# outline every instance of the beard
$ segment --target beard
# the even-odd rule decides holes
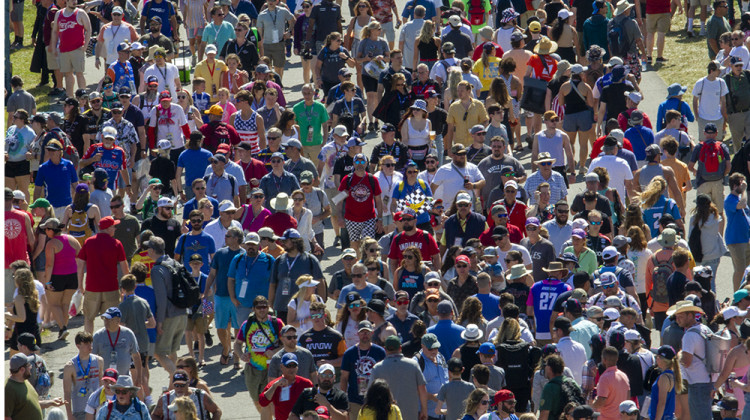
[[[410,224],[408,225],[404,225],[403,227],[403,231],[409,232],[415,229],[415,226]]]
[[[556,218],[555,219],[558,224],[562,225],[567,223],[568,219],[567,215],[563,217],[556,216]]]

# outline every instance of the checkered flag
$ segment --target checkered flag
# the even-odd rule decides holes
[[[418,215],[423,213],[428,212],[432,209],[434,200],[433,197],[426,196],[421,189],[417,189],[398,201],[397,206],[397,211],[402,211],[408,207],[412,208]]]

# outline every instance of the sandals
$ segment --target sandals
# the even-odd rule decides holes
[[[229,365],[229,361],[230,357],[229,355],[224,355],[222,354],[220,358],[220,364],[223,365]]]
[[[198,368],[202,368],[206,366],[206,365],[205,361],[200,361],[197,365]]]
[[[240,370],[241,368],[239,360],[235,361],[234,364],[233,369],[236,370]]]

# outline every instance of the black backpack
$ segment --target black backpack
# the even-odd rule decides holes
[[[530,379],[533,372],[533,368],[538,362],[541,353],[537,347],[533,347],[530,343],[523,342],[517,343],[503,343],[498,346],[498,360],[497,365],[505,370],[507,386],[509,389],[530,388]]]
[[[750,139],[745,139],[743,144],[739,151],[735,154],[731,160],[731,168],[730,173],[740,173],[745,175],[746,179],[750,179],[750,171],[748,171],[748,162],[750,159]],[[735,141],[740,141],[738,140],[732,140]]]
[[[569,403],[573,402],[580,406],[585,404],[586,400],[583,395],[582,391],[578,384],[573,380],[567,377],[563,376],[561,382],[562,405],[563,407]]]
[[[607,35],[608,39],[610,56],[617,56],[624,59],[629,52],[633,40],[628,39],[625,26],[624,26],[628,18],[624,18],[618,24],[613,18],[611,21],[611,27],[608,31]]]
[[[160,265],[166,268],[171,273],[172,287],[172,298],[168,297],[169,301],[176,307],[180,309],[192,308],[201,302],[200,295],[200,286],[198,282],[187,270],[184,265],[174,261],[172,266],[162,263]]]

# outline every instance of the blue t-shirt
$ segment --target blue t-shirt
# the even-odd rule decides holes
[[[230,10],[236,17],[243,13],[248,15],[252,19],[257,19],[258,13],[256,8],[253,3],[247,0],[240,0],[236,8],[231,5],[228,6]],[[296,10],[293,7],[291,10],[292,11]]]
[[[406,3],[402,12],[402,17],[407,18],[410,20],[413,19],[413,13],[415,8],[420,5],[424,7],[426,11],[424,19],[429,20],[436,16],[435,6],[433,2],[428,0],[411,0]]]
[[[341,361],[341,370],[349,372],[347,392],[349,403],[363,404],[364,398],[359,392],[358,378],[363,377],[370,378],[372,367],[377,363],[385,359],[386,355],[385,350],[380,346],[373,344],[368,351],[361,351],[357,345],[353,346],[346,350]]]
[[[205,287],[208,276],[208,275],[202,272],[201,272],[198,280],[200,288],[201,293],[204,293],[205,291]]]
[[[180,254],[186,266],[189,266],[187,262],[193,254],[199,254],[203,259],[203,264],[200,271],[208,275],[210,271],[210,255],[216,252],[215,242],[213,238],[204,232],[202,232],[197,235],[193,235],[190,233],[180,236],[175,247],[175,252]]]
[[[208,160],[212,157],[211,152],[202,148],[197,150],[185,149],[179,156],[177,166],[178,167],[184,168],[185,184],[185,189],[191,189],[193,181],[198,178],[203,178],[205,171],[209,164]]]
[[[747,208],[740,210],[736,208],[739,201],[739,196],[730,193],[726,197],[724,203],[724,209],[726,213],[727,219],[725,234],[725,241],[727,245],[746,243],[750,240],[750,210]]]
[[[556,279],[546,279],[535,283],[530,290],[527,301],[527,305],[533,304],[535,318],[536,324],[537,338],[542,339],[546,339],[550,338],[549,322],[554,304],[559,295],[570,289],[570,286]]]
[[[647,209],[643,210],[643,218],[644,222],[649,228],[651,237],[656,238],[659,234],[659,219],[665,214],[669,214],[673,216],[675,220],[681,220],[681,217],[679,209],[676,204],[675,200],[666,197],[662,194],[653,206]]]
[[[465,328],[457,324],[450,320],[439,320],[437,324],[427,329],[427,333],[432,333],[436,335],[441,345],[439,351],[448,361],[452,356],[453,352],[465,342],[461,335]]]
[[[501,311],[499,308],[499,304],[500,300],[499,296],[491,294],[479,294],[479,293],[473,296],[478,298],[482,304],[482,313],[483,317],[487,320],[492,320],[501,315]]]
[[[434,196],[429,186],[421,180],[417,180],[414,185],[409,186],[405,179],[398,185],[394,189],[392,197],[393,200],[399,200],[404,198],[415,191],[421,190],[424,195],[430,197]],[[416,223],[419,224],[430,222],[430,216],[428,212],[422,212],[417,215]],[[402,184],[404,188],[400,188]]]
[[[211,268],[216,270],[216,276],[215,280],[216,290],[215,295],[221,297],[229,297],[228,288],[228,274],[230,267],[230,263],[235,256],[241,253],[245,254],[245,251],[241,248],[233,252],[229,247],[224,247],[218,250],[217,250],[211,263]]]
[[[144,4],[142,15],[146,17],[149,22],[153,17],[157,16],[161,18],[162,24],[161,33],[167,37],[172,39],[173,31],[171,24],[170,17],[176,14],[174,7],[170,1],[162,0],[159,4],[154,0],[150,0]]]
[[[198,204],[194,197],[186,202],[183,208],[183,220],[188,220],[190,212],[198,208],[197,206]],[[217,200],[212,197],[205,197],[213,204],[213,211],[212,218],[215,219],[220,216],[219,208],[219,204]],[[204,221],[204,228],[208,221]]]
[[[654,144],[654,132],[650,129],[641,125],[637,126],[634,126],[625,131],[625,138],[629,140],[633,148],[633,152],[635,155],[637,160],[645,160],[646,158],[645,150],[649,145]]]
[[[138,296],[146,300],[150,307],[153,314],[155,314],[157,308],[154,290],[150,287],[145,284],[136,284],[135,294]],[[148,328],[147,331],[149,339],[149,343],[156,343],[157,333],[156,328]]]
[[[365,289],[356,289],[354,283],[348,285],[343,287],[340,293],[336,306],[339,309],[343,307],[346,295],[352,291],[356,291],[367,303],[371,300],[374,292],[382,290],[381,288],[371,283],[366,283]]]
[[[209,123],[208,115],[203,112],[208,109],[210,102],[210,98],[211,98],[209,94],[205,92],[200,93],[195,92],[192,95],[194,106],[199,110],[203,120],[203,123]]]
[[[235,295],[243,307],[252,307],[255,297],[261,295],[267,298],[270,284],[270,276],[275,258],[267,253],[260,252],[257,257],[251,258],[245,253],[235,256],[232,261],[228,273],[228,278],[235,278]]]
[[[35,178],[35,186],[45,188],[45,193],[47,199],[53,207],[62,207],[72,204],[71,184],[78,182],[78,177],[74,166],[71,161],[62,158],[60,164],[56,165],[50,160],[40,165],[39,169]]]

